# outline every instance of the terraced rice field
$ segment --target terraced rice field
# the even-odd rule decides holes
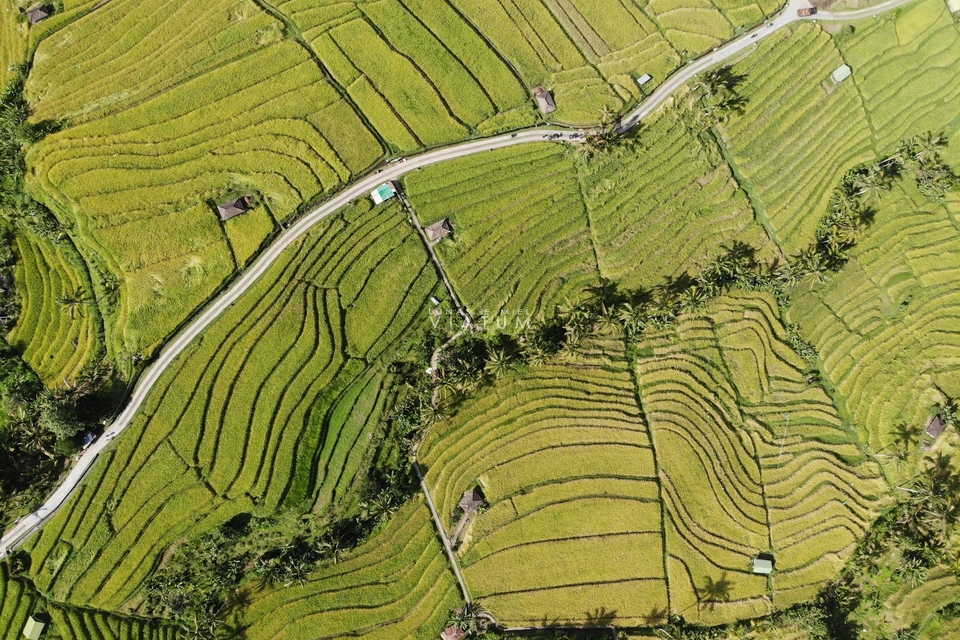
[[[832,191],[843,174],[858,163],[874,159],[877,153],[862,101],[855,84],[847,80],[827,91],[821,83],[829,80],[830,73],[844,62],[832,37],[815,25],[805,23],[789,31],[783,31],[760,43],[760,50],[734,67],[735,72],[747,75],[740,91],[748,100],[744,114],[733,118],[729,125],[720,128],[735,169],[742,178],[742,185],[751,195],[759,218],[788,255],[810,242]]]
[[[406,150],[447,141],[475,132],[488,133],[532,123],[536,115],[527,90],[541,84],[553,90],[559,108],[549,119],[577,123],[593,123],[603,105],[617,110],[642,96],[634,79],[647,72],[655,78],[649,89],[662,81],[682,63],[679,51],[695,56],[732,37],[735,26],[757,23],[771,7],[769,0],[759,3],[727,2],[719,8],[706,0],[652,2],[644,7],[633,3],[615,3],[602,6],[585,0],[506,0],[481,4],[459,0],[431,4],[421,0],[382,0],[362,3],[348,2],[289,0],[277,4],[277,10],[295,26],[364,115],[395,150]]]
[[[64,640],[160,640],[174,640],[177,636],[175,627],[134,617],[87,609],[66,606],[56,603],[48,603],[22,582],[9,579],[6,564],[0,566],[0,640],[18,640],[23,638],[22,631],[29,615],[47,613],[51,623],[46,635],[55,634]]]
[[[740,241],[762,249],[761,258],[777,251],[776,246],[768,242],[763,228],[755,222],[752,206],[715,146],[707,147],[687,130],[674,110],[661,110],[655,120],[644,122],[637,151],[596,161],[581,168],[581,183],[602,276],[616,281],[625,287],[652,286],[667,277],[696,272],[696,267],[712,258],[725,243]]]
[[[278,39],[265,37],[271,33],[279,37],[279,23],[250,4],[233,0],[214,0],[198,6],[154,0],[112,0],[60,30],[44,38],[37,48],[27,88],[27,97],[34,106],[36,119],[68,118],[74,123],[92,119],[144,101],[179,84],[201,76],[226,63],[243,59]]]
[[[254,585],[244,591],[251,604],[235,613],[233,624],[245,630],[247,637],[297,640],[306,637],[325,639],[356,637],[387,640],[436,638],[443,628],[448,612],[461,604],[461,596],[423,498],[419,496],[400,510],[369,542],[346,554],[338,562],[312,574],[306,585],[289,588],[262,588]]]
[[[941,565],[931,569],[923,582],[914,588],[904,586],[884,603],[885,607],[893,612],[894,618],[902,625],[912,627],[919,630],[918,638],[929,640],[936,638],[952,638],[960,628],[960,619],[939,619],[936,613],[945,607],[953,605],[960,600],[960,581],[950,566]]]
[[[22,306],[19,320],[7,337],[8,341],[19,350],[23,358],[48,386],[54,387],[72,378],[103,350],[97,332],[100,319],[90,286],[84,277],[82,260],[72,247],[63,247],[24,231],[16,237],[18,260],[15,266],[16,284]],[[60,302],[65,298],[80,299],[80,304],[72,307]]]
[[[755,293],[719,299],[697,316],[685,317],[676,329],[649,335],[629,361],[615,343],[596,344],[580,362],[545,366],[506,381],[430,431],[421,451],[436,502],[450,532],[458,527],[457,503],[462,492],[479,482],[491,506],[470,524],[459,552],[468,587],[503,623],[522,624],[554,620],[569,624],[586,622],[599,611],[612,612],[619,626],[652,625],[668,611],[709,625],[762,615],[811,598],[826,581],[836,576],[864,529],[873,521],[884,486],[878,465],[866,458],[822,388],[805,382],[806,364],[789,348],[772,299]],[[751,560],[762,551],[774,553],[777,571],[771,579],[751,573]]]
[[[3,564],[0,567],[0,637],[4,640],[13,640],[22,637],[22,631],[28,618],[34,611],[37,599],[35,595],[25,588],[22,582],[9,580],[7,565]]]
[[[641,345],[636,367],[642,404],[651,428],[663,485],[672,610],[709,624],[758,615],[814,597],[820,585],[837,574],[863,531],[872,522],[883,486],[877,465],[865,457],[841,421],[829,397],[819,387],[808,385],[804,377],[805,363],[786,345],[774,302],[766,296],[744,294],[715,301],[699,316],[684,319],[676,329],[648,337]],[[770,551],[775,557],[776,572],[771,580],[750,573],[750,562],[757,553]],[[709,581],[728,582],[728,594],[714,603],[696,596],[706,592]]]
[[[5,86],[9,78],[9,69],[12,64],[19,64],[24,61],[26,52],[27,30],[26,26],[20,23],[18,8],[12,3],[3,3],[0,7],[0,87]]]
[[[928,131],[957,131],[960,127],[960,119],[956,107],[960,94],[960,87],[956,81],[956,70],[960,62],[960,32],[945,3],[934,0],[925,0],[896,11],[896,17],[888,14],[858,25],[855,33],[838,41],[844,57],[853,69],[853,80],[859,90],[869,120],[881,150],[891,150],[900,139]],[[876,51],[883,51],[885,55],[877,56]],[[904,68],[911,71],[904,77]]]
[[[842,399],[846,413],[873,450],[879,451],[891,444],[892,430],[897,423],[925,424],[939,395],[938,389],[952,397],[960,397],[958,366],[960,351],[957,311],[960,306],[960,237],[956,224],[960,216],[960,198],[955,192],[947,205],[934,204],[919,195],[908,177],[883,196],[876,219],[852,253],[850,263],[831,281],[814,289],[798,288],[790,315],[791,322],[796,322],[821,356],[823,373]]]
[[[220,58],[220,64],[208,72],[116,114],[85,123],[49,137],[32,149],[28,161],[36,177],[31,186],[75,232],[89,259],[121,277],[121,310],[113,320],[114,349],[149,352],[234,271],[227,240],[209,203],[221,200],[230,191],[258,193],[276,217],[283,220],[307,203],[343,184],[379,157],[379,146],[307,54],[294,43],[284,42],[262,48],[236,60]]]
[[[435,248],[461,298],[474,316],[501,314],[512,324],[522,308],[521,316],[553,313],[556,304],[599,281],[584,205],[578,188],[576,171],[568,153],[557,145],[544,144],[497,151],[427,168],[405,179],[410,199],[424,226],[448,217],[456,228],[451,239],[445,239]],[[534,164],[538,168],[533,173],[525,170]]]
[[[734,24],[709,0],[685,0],[681,2],[674,0],[651,0],[647,5],[648,10],[664,32],[669,42],[680,52],[685,55],[695,55],[708,50],[732,38],[734,34]]]
[[[471,402],[457,416],[431,430],[421,450],[429,484],[447,529],[453,532],[460,514],[456,506],[463,491],[479,481],[491,507],[474,522],[459,553],[468,589],[504,624],[541,624],[545,619],[581,624],[598,606],[615,613],[617,625],[638,626],[667,607],[658,485],[648,431],[637,406],[629,370],[622,346],[613,343],[595,349],[578,365],[549,365],[499,385],[495,390]]]
[[[417,235],[396,206],[370,210],[367,203],[322,224],[284,254],[256,286],[226,313],[167,371],[117,447],[104,454],[88,481],[30,544],[37,587],[57,599],[105,608],[120,608],[152,572],[169,544],[198,535],[242,512],[267,515],[286,510],[320,511],[333,504],[347,512],[356,505],[353,486],[363,474],[372,436],[379,427],[391,381],[384,364],[411,329],[426,322],[424,305],[437,288],[437,278]]]
[[[293,21],[335,79],[374,126],[396,150],[405,151],[463,138],[475,131],[488,131],[533,123],[528,94],[505,60],[501,59],[451,6],[445,3],[405,2],[390,0],[369,3],[286,1],[276,7]]]

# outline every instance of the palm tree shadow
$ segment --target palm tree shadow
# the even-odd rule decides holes
[[[608,611],[604,606],[585,613],[585,618],[586,626],[597,627],[603,627],[612,626],[617,616],[616,610],[612,610]]]
[[[732,584],[727,575],[725,570],[721,575],[720,579],[715,581],[712,577],[708,575],[704,577],[704,585],[701,587],[695,587],[696,597],[699,605],[706,605],[709,610],[714,610],[716,603],[729,601]]]
[[[667,613],[669,612],[665,607],[661,608],[654,604],[649,613],[643,616],[644,621],[646,626],[654,626],[666,622],[668,618]]]

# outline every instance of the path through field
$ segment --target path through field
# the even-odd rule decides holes
[[[281,255],[283,251],[306,233],[316,223],[334,213],[352,201],[366,196],[376,186],[427,166],[492,150],[522,144],[544,142],[551,129],[531,129],[492,138],[470,141],[418,155],[392,165],[351,185],[300,218],[274,241],[248,269],[205,309],[165,347],[157,358],[143,373],[126,407],[107,428],[103,436],[79,456],[73,468],[61,484],[38,510],[17,522],[0,540],[0,558],[4,557],[50,519],[77,488],[100,454],[131,422],[153,387],[167,368],[208,326],[243,295]],[[894,0],[863,10],[835,14],[823,12],[809,18],[797,17],[797,9],[811,6],[807,0],[789,0],[784,10],[769,22],[749,32],[682,68],[624,118],[618,128],[621,132],[632,128],[669,98],[671,94],[699,73],[730,58],[749,52],[759,40],[799,20],[812,19],[850,21],[892,10],[914,0]],[[564,134],[555,142],[570,143],[571,139]]]

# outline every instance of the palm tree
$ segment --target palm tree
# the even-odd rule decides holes
[[[937,155],[939,149],[946,147],[948,142],[947,138],[942,132],[938,134],[934,134],[930,130],[911,139],[913,150],[913,157],[918,161],[922,162]]]
[[[890,188],[890,179],[878,165],[872,165],[864,171],[857,173],[852,182],[853,187],[857,190],[857,195],[866,195],[874,197],[879,201],[881,192]]]
[[[800,279],[813,283],[821,283],[827,281],[828,265],[823,255],[815,246],[811,245],[797,253],[793,261],[793,268]]]
[[[600,304],[597,321],[597,330],[599,334],[607,336],[614,336],[618,335],[623,331],[623,327],[619,320],[617,309],[616,305],[609,305],[605,302]]]
[[[478,601],[466,602],[462,607],[450,611],[447,622],[447,626],[453,626],[459,629],[476,634],[483,633],[487,628],[491,615]]]
[[[485,373],[495,379],[498,379],[508,372],[512,359],[510,355],[503,349],[497,349],[490,353],[484,367]]]
[[[682,313],[688,313],[696,311],[702,308],[707,299],[707,295],[703,289],[697,285],[693,284],[682,292],[679,297],[679,308]]]
[[[642,304],[636,304],[629,302],[624,302],[620,307],[618,317],[627,338],[633,338],[642,333],[648,318],[646,305]]]
[[[66,310],[72,319],[76,318],[78,314],[82,314],[82,308],[91,301],[82,287],[78,287],[71,292],[66,292],[57,299],[57,303]]]

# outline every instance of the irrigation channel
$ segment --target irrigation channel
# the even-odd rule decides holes
[[[175,335],[140,377],[126,407],[105,430],[103,435],[79,456],[68,475],[38,510],[20,519],[0,540],[0,558],[4,557],[34,533],[56,513],[80,484],[101,453],[130,424],[151,390],[166,370],[194,339],[246,292],[280,256],[284,250],[305,234],[316,223],[338,211],[352,201],[365,196],[379,185],[427,166],[479,153],[522,144],[552,142],[577,144],[582,138],[573,138],[569,129],[541,127],[485,139],[474,140],[427,152],[393,162],[385,168],[354,183],[299,218],[288,228],[225,290],[208,304],[188,326]],[[846,12],[821,12],[809,17],[797,16],[797,10],[811,6],[808,0],[790,0],[777,16],[679,69],[620,121],[616,131],[622,133],[637,125],[697,74],[734,57],[748,55],[756,48],[759,41],[792,23],[804,20],[851,21],[868,18],[909,3],[914,0],[891,0],[868,8]],[[466,603],[470,599],[457,562],[427,486],[421,475],[420,480],[452,570],[456,576]]]

